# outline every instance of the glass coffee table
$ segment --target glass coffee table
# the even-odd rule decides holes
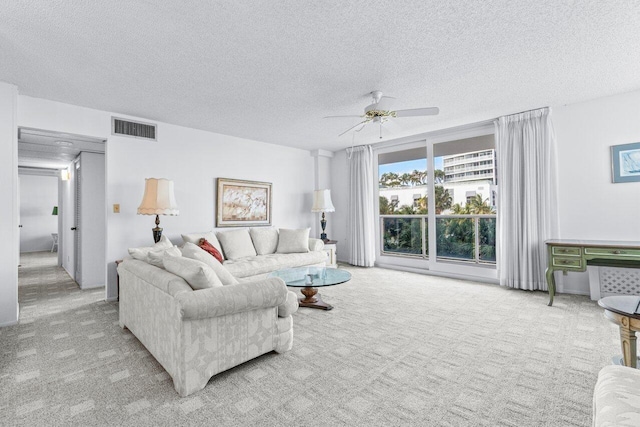
[[[300,287],[302,293],[306,298],[299,298],[299,306],[327,310],[331,310],[333,306],[322,301],[318,292],[318,287],[332,286],[347,282],[351,279],[351,274],[347,271],[335,268],[317,267],[299,267],[279,270],[272,272],[269,277],[280,277],[288,287]]]

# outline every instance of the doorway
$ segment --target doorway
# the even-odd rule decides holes
[[[55,231],[49,234],[49,250],[57,251],[57,265],[63,268],[81,289],[101,287],[105,285],[106,269],[104,244],[85,244],[88,238],[92,242],[104,242],[106,238],[105,179],[105,139],[31,128],[20,127],[18,131],[18,161],[19,177],[37,175],[50,178],[57,188],[57,198],[50,200],[52,191],[48,182],[48,202],[55,201],[49,214],[57,219]],[[22,224],[21,235],[29,236],[24,223]],[[24,190],[20,195],[21,200],[28,196]],[[44,187],[40,186],[38,191],[45,191]],[[34,180],[26,178],[27,183]],[[21,208],[25,202],[20,201]],[[22,186],[27,189],[26,183]]]

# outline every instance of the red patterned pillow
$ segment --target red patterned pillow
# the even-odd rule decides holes
[[[199,247],[204,250],[210,254],[215,258],[222,264],[223,262],[223,258],[221,253],[209,242],[205,239],[201,238],[198,244]]]

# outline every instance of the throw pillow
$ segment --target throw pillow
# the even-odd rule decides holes
[[[164,257],[172,256],[173,257],[179,257],[183,255],[180,250],[176,245],[168,249],[152,250],[148,252],[147,262],[152,265],[162,268],[164,268],[163,261]]]
[[[199,243],[198,246],[205,251],[211,255],[218,261],[221,263],[223,262],[223,258],[220,252],[208,241],[204,238],[202,238]]]
[[[277,249],[276,253],[298,253],[309,252],[309,241],[310,227],[305,229],[279,229],[279,235]]]
[[[164,257],[163,263],[166,270],[176,275],[181,277],[190,285],[193,290],[196,290],[222,286],[222,283],[211,267],[200,261],[195,260],[183,257]]]
[[[135,259],[147,262],[148,260],[148,253],[151,251],[170,249],[173,245],[165,235],[162,235],[161,240],[154,245],[149,247],[131,248],[128,249],[129,254]]]
[[[185,234],[181,235],[183,239],[184,243],[192,243],[198,246],[200,239],[204,238],[205,239],[220,252],[224,260],[224,254],[221,246],[218,240],[214,231],[208,231],[210,232],[205,232]]]
[[[229,271],[226,267],[218,262],[219,261],[204,251],[200,250],[199,252],[194,251],[189,254],[191,255],[189,258],[204,262],[206,264],[214,271],[224,286],[232,285],[236,285],[240,283]]]
[[[277,229],[270,227],[266,228],[251,228],[249,232],[254,246],[258,255],[272,254],[276,252],[278,241],[278,233]]]
[[[237,230],[227,231],[218,233],[217,236],[222,246],[226,259],[232,260],[252,256],[256,256],[257,254],[252,242],[251,238],[247,229],[239,229]]]

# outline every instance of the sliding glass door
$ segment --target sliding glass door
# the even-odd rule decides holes
[[[493,134],[438,142],[425,141],[383,149],[378,152],[379,230],[380,256],[384,263],[433,269],[442,263],[496,269],[496,197],[498,189],[496,178],[494,140]]]

